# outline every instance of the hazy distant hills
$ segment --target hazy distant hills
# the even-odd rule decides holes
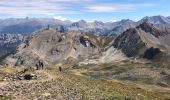
[[[30,18],[27,18],[23,19],[10,19],[0,20],[0,34],[29,34],[35,31],[41,30],[43,28],[48,26],[54,27],[60,31],[65,32],[85,32],[92,33],[98,35],[114,35],[122,33],[124,31],[129,28],[134,27],[137,25],[136,23],[130,20],[124,20],[117,22],[108,22],[106,23],[98,21],[91,22],[87,22],[83,20],[81,20],[77,22],[66,21],[62,21],[55,19],[46,19]]]
[[[168,26],[169,28],[170,22],[170,17],[158,16],[147,17],[149,16],[145,17],[138,22],[142,22],[147,21],[150,23],[154,24],[158,24],[162,26]]]
[[[69,21],[63,21],[52,19],[47,19],[43,18],[45,19],[32,18],[28,19],[29,18],[22,19],[18,19],[10,18],[12,19],[8,19],[0,20],[0,33],[3,34],[29,34],[35,31],[37,31],[48,25],[54,26],[59,25],[66,25],[63,23],[68,23],[69,25]]]
[[[49,25],[56,28],[58,30],[62,32],[85,32],[92,33],[98,35],[118,35],[122,33],[126,30],[130,28],[133,28],[145,21],[147,21],[150,23],[154,24],[158,24],[163,27],[169,27],[170,25],[170,19],[169,17],[159,16],[154,16],[150,17],[145,17],[142,19],[136,22],[133,21],[128,19],[115,22],[105,22],[105,23],[100,21],[88,22],[87,22],[83,20],[77,21],[79,22],[64,21],[59,20],[50,18],[29,18],[15,19],[13,18],[0,20],[0,34],[29,34],[35,31],[41,30],[43,28]]]
[[[64,21],[59,20],[50,18],[22,18],[14,19],[16,18],[2,19],[0,21],[0,33],[3,34],[28,34],[41,29],[47,26],[48,25],[55,27],[60,30],[63,31],[73,31],[94,33],[95,34],[102,35],[119,34],[126,30],[126,29],[137,26],[138,25],[144,21],[148,20],[151,23],[158,24],[163,24],[168,23],[165,25],[169,25],[169,17],[158,16],[155,16],[151,17],[145,17],[139,21],[137,22],[135,22],[131,20],[123,20],[116,22],[109,22],[105,23],[100,21],[88,22],[87,22],[83,20],[77,21],[79,22]],[[163,23],[161,19],[165,20],[163,21]]]

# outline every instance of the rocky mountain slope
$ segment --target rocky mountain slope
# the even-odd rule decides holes
[[[57,63],[62,62],[77,61],[81,61],[87,59],[100,57],[101,52],[110,46],[107,44],[114,40],[113,39],[112,37],[101,37],[90,34],[80,33],[61,33],[56,31],[55,29],[50,28],[48,29],[42,30],[42,31],[34,35],[32,39],[27,43],[29,44],[24,44],[24,43],[19,46],[16,54],[12,55],[6,59],[9,63],[13,65],[21,65],[28,66],[35,65],[39,60],[43,60],[45,64],[49,64],[47,62]]]
[[[97,21],[93,22],[88,22],[81,20],[77,22],[63,21],[52,19],[32,19],[28,18],[24,19],[12,19],[0,20],[5,24],[0,26],[1,27],[5,26],[7,27],[11,25],[20,25],[25,26],[22,24],[30,25],[33,23],[39,27],[40,23],[43,28],[31,34],[32,39],[27,43],[23,43],[19,46],[16,54],[12,58],[13,65],[21,64],[26,65],[32,64],[35,65],[36,61],[41,60],[53,62],[67,62],[67,60],[76,61],[81,61],[85,60],[90,61],[87,59],[93,59],[92,63],[93,62],[100,63],[107,63],[115,61],[120,61],[129,59],[134,58],[142,58],[153,59],[155,56],[160,54],[169,55],[170,47],[170,36],[169,21],[169,17],[158,16],[146,17],[141,20],[137,22],[134,22],[130,20],[124,20],[112,23],[110,22],[105,23]],[[12,44],[12,46],[8,45],[4,42],[7,40],[1,40],[1,47],[7,47],[16,48],[17,45]],[[15,35],[8,44],[10,44],[14,40],[18,45],[22,41],[19,37],[15,38]],[[5,48],[4,52],[9,52]],[[44,28],[47,24],[48,28]],[[14,31],[12,27],[10,31]],[[109,36],[102,36],[104,35],[111,35]],[[117,38],[114,34],[118,35]],[[18,30],[23,28],[17,28]]]
[[[35,65],[40,60],[44,61],[45,64],[48,64],[48,62],[55,63],[64,63],[85,61],[87,64],[90,62],[90,58],[92,63],[108,63],[116,61],[129,60],[134,58],[147,59],[153,59],[158,55],[163,55],[161,54],[169,55],[170,45],[170,30],[167,28],[157,27],[159,26],[146,22],[144,22],[135,28],[131,28],[127,30],[121,34],[116,38],[111,36],[98,36],[91,34],[72,32],[64,33],[66,32],[59,32],[56,30],[52,28],[48,28],[41,31],[33,35],[32,39],[26,44],[24,44],[20,45],[18,49],[16,54],[12,55],[6,59],[8,63],[12,64],[13,65],[21,65],[28,66]]]
[[[170,44],[170,37],[169,39],[170,34],[170,30],[166,28],[162,28],[155,26],[154,25],[149,23],[145,22],[135,28],[129,29],[119,36],[116,39],[113,45],[116,48],[121,49],[124,54],[129,57],[137,56],[141,57],[142,56],[146,57],[147,53],[148,52],[152,54],[152,53],[154,54],[150,56],[156,56],[155,55],[160,52],[169,53],[170,47],[169,42]],[[152,58],[154,57],[150,57]]]
[[[25,37],[21,34],[0,34],[0,49],[1,47],[0,52],[0,57],[1,59],[8,55],[9,54],[10,54],[15,51],[17,46],[25,40]]]

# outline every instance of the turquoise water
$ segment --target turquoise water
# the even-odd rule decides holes
[[[94,74],[82,73],[81,72],[82,75],[89,76],[91,78],[96,78],[94,79],[101,78],[112,78],[112,74],[104,74],[98,73]]]

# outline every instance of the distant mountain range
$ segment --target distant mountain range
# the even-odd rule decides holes
[[[41,30],[36,32],[30,36],[30,38],[27,42],[23,42],[18,47],[14,55],[8,56],[5,62],[14,65],[22,65],[26,66],[35,65],[38,60],[44,61],[44,63],[48,64],[48,62],[56,63],[60,63],[60,62],[64,63],[72,61],[80,62],[81,61],[92,60],[92,63],[110,63],[110,62],[126,60],[141,59],[151,60],[156,59],[161,59],[166,56],[169,57],[170,49],[170,37],[169,18],[161,16],[156,16],[152,17],[146,17],[141,20],[137,22],[134,22],[130,20],[123,20],[119,22],[112,23],[108,23],[98,22],[88,23],[82,20],[78,22],[73,23],[68,20],[69,24],[64,26],[64,25],[56,27],[47,27]],[[112,34],[111,31],[104,31],[99,30],[91,31],[90,29],[94,29],[97,27],[103,29],[112,29]],[[102,32],[110,33],[106,35]],[[91,34],[94,32],[96,34]]]
[[[133,28],[137,26],[145,21],[147,21],[150,23],[154,24],[158,24],[162,27],[170,27],[170,17],[158,16],[153,16],[151,17],[145,17],[142,19],[136,22],[133,21],[128,19],[115,22],[105,22],[105,23],[100,21],[88,22],[81,20],[77,22],[72,22],[68,20],[64,21],[58,20],[59,19],[45,18],[25,18],[17,19],[13,18],[7,19],[1,19],[0,22],[0,34],[29,34],[33,32],[38,31],[48,26],[48,25],[57,29],[58,31],[63,32],[83,32],[92,33],[96,35],[106,35],[104,36],[113,35],[118,35],[122,33],[126,30],[130,28]]]
[[[76,61],[80,62],[91,58],[93,63],[108,63],[116,61],[128,60],[136,58],[149,60],[156,59],[160,59],[165,56],[169,57],[170,47],[170,18],[161,16],[154,16],[152,17],[145,17],[139,21],[135,22],[131,20],[123,20],[116,22],[109,22],[105,23],[97,21],[93,22],[87,22],[83,20],[76,22],[66,21],[62,21],[54,19],[11,19],[1,20],[0,28],[2,33],[12,33],[7,35],[0,35],[0,43],[3,50],[2,55],[0,52],[0,57],[7,55],[14,52],[14,55],[8,56],[4,61],[8,63],[14,65],[22,65],[27,66],[34,65],[38,60],[42,60],[47,63],[49,61],[53,63],[60,62],[64,63],[65,62]],[[7,46],[9,48],[3,48]]]

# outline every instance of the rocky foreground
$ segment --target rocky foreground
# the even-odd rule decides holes
[[[133,84],[128,84],[118,81],[111,80],[107,79],[91,79],[91,78],[79,75],[73,75],[75,74],[68,71],[67,70],[71,68],[63,68],[61,73],[59,71],[57,66],[49,68],[42,70],[36,70],[33,74],[37,75],[37,79],[29,80],[14,80],[16,81],[8,80],[0,82],[0,99],[5,100],[114,100],[162,100],[170,98],[169,96],[170,92],[170,91],[165,89],[165,90],[157,88],[153,89],[154,88],[146,89]]]
[[[46,81],[44,82],[38,82],[26,83],[22,83],[22,82],[18,84],[16,83],[9,83],[4,86],[3,85],[0,89],[0,92],[1,96],[7,96],[9,98],[19,100],[26,100],[28,99],[33,100],[31,99],[38,100],[42,100],[46,99],[53,100],[79,100],[82,96],[78,90],[77,89],[70,86],[65,86],[65,84],[61,82],[55,81]]]
[[[68,100],[72,99],[75,100],[79,100],[82,96],[79,91],[74,87],[68,85],[68,87],[64,82],[57,80],[56,80],[49,74],[43,70],[40,70],[33,73],[36,75],[37,75],[37,79],[29,80],[16,80],[17,75],[14,75],[16,77],[11,77],[12,75],[11,76],[10,74],[10,78],[6,78],[8,76],[5,76],[6,81],[0,83],[0,99],[25,100],[29,99],[28,100],[32,99],[37,100],[42,100],[46,99],[55,100]]]

